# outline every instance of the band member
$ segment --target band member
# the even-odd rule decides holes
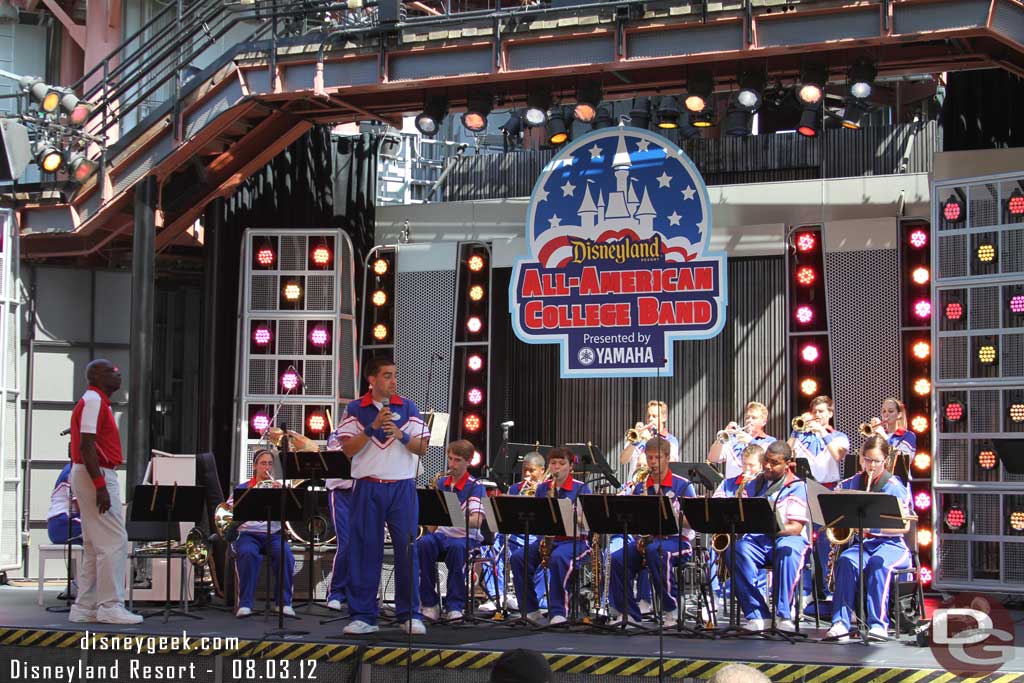
[[[732,479],[742,472],[741,455],[747,444],[752,443],[765,447],[777,439],[766,434],[764,430],[768,420],[768,409],[763,403],[751,402],[746,405],[743,429],[735,422],[729,423],[710,448],[707,455],[707,462],[714,464],[725,461],[724,477]]]
[[[667,431],[668,408],[665,402],[654,400],[650,400],[647,405],[646,423],[637,423],[634,428],[639,438],[634,441],[627,441],[626,445],[620,455],[620,464],[628,464],[630,475],[640,466],[645,464],[644,456],[645,444],[652,437],[659,436],[671,445],[671,462],[680,462],[679,444],[677,439]]]
[[[426,633],[419,609],[417,594],[409,595],[419,574],[414,542],[417,531],[418,507],[415,480],[419,466],[419,457],[426,453],[431,434],[418,409],[412,401],[397,394],[396,366],[391,359],[375,358],[366,363],[365,374],[370,390],[361,398],[351,402],[340,425],[340,436],[343,451],[352,461],[353,490],[351,508],[360,517],[360,523],[351,525],[349,543],[349,567],[348,598],[352,621],[343,629],[347,636],[377,632],[378,605],[376,598],[380,582],[384,550],[383,530],[386,523],[394,544],[396,615],[404,632],[417,635]]]
[[[506,587],[505,574],[505,543],[509,545],[509,553],[522,548],[525,542],[525,535],[508,535],[498,533],[488,555],[494,557],[493,572],[485,571],[483,578],[484,587],[489,596],[505,596]],[[522,457],[522,478],[509,488],[508,495],[534,495],[537,486],[544,479],[545,461],[544,456],[537,452],[531,452]],[[544,611],[547,607],[545,591],[546,582],[544,570],[538,570],[534,575],[534,586],[539,608]],[[493,599],[479,606],[479,611],[483,613],[494,612],[499,609],[498,603]],[[510,595],[505,599],[508,610],[518,611],[518,601],[514,595]]]
[[[690,556],[693,533],[686,525],[683,517],[684,530],[682,539],[676,534],[661,536],[645,537],[643,552],[636,546],[641,540],[629,540],[625,547],[613,552],[609,562],[610,582],[608,598],[611,604],[609,614],[613,620],[628,610],[628,616],[635,621],[641,620],[641,609],[631,590],[624,591],[625,574],[623,564],[623,553],[628,574],[635,577],[644,564],[649,570],[653,587],[661,599],[663,624],[671,625],[676,622],[676,600],[674,596],[678,592],[673,568]],[[690,481],[671,472],[668,465],[671,451],[669,441],[655,437],[646,442],[645,449],[649,471],[647,479],[636,484],[630,494],[635,495],[664,496],[670,499],[673,511],[678,515],[681,497],[694,497],[696,493]],[[622,604],[625,591],[628,605]]]
[[[336,547],[328,596],[327,608],[339,611],[344,610],[348,605],[349,549],[349,521],[354,480],[330,478],[325,482],[329,492],[329,501],[336,538]],[[329,437],[327,447],[328,451],[341,451],[340,425]]]
[[[73,544],[81,545],[81,518],[77,500],[73,495],[69,479],[73,463],[68,462],[60,472],[51,493],[47,522],[48,537],[52,544],[66,544],[70,539]]]
[[[79,590],[76,601],[70,609],[69,621],[80,623],[94,622],[124,624],[135,624],[143,621],[143,617],[124,608],[124,594],[128,549],[128,543],[120,494],[120,486],[115,469],[123,462],[120,435],[110,404],[110,398],[121,386],[122,378],[119,369],[108,360],[98,359],[89,363],[86,370],[88,388],[71,413],[71,486],[79,505],[82,520],[83,558],[78,573]]]
[[[761,445],[750,443],[742,452],[741,459],[743,470],[738,476],[724,479],[714,493],[712,497],[737,497],[745,494],[746,484],[754,480],[761,473],[765,450]],[[717,595],[724,597],[727,586],[720,583],[718,563],[724,561],[715,551],[711,549],[711,567],[710,571],[712,588]],[[757,586],[764,587],[766,572],[762,571],[758,575]]]
[[[907,482],[911,481],[911,463],[916,453],[916,435],[908,429],[904,404],[899,399],[890,397],[883,400],[880,410],[880,420],[871,422],[874,432],[885,438],[893,453],[894,460],[893,467],[893,473]]]
[[[425,534],[416,541],[420,570],[420,595],[422,615],[437,621],[440,615],[439,598],[437,591],[437,562],[442,555],[447,568],[447,592],[444,600],[446,609],[445,619],[450,621],[462,618],[467,597],[465,568],[467,551],[466,526],[446,526]],[[449,444],[447,453],[448,475],[436,481],[436,488],[441,491],[453,491],[457,494],[464,517],[468,514],[469,538],[469,549],[478,547],[482,541],[481,527],[484,517],[483,499],[486,495],[485,488],[467,471],[475,450],[474,444],[466,440],[458,440]]]
[[[569,583],[575,564],[589,554],[589,546],[585,538],[574,539],[566,536],[557,536],[551,539],[550,555],[547,559],[548,579],[548,614],[552,625],[566,623],[566,604],[568,600]],[[540,498],[551,497],[575,501],[578,495],[591,493],[588,485],[571,477],[575,456],[569,449],[561,447],[550,450],[547,455],[550,478],[537,486],[535,496]],[[520,609],[531,622],[542,622],[543,615],[539,608],[534,590],[525,590],[525,576],[533,577],[541,565],[541,539],[532,539],[528,547],[514,551],[510,559],[514,583]]]
[[[281,589],[283,613],[289,616],[296,616],[291,604],[292,600],[295,559],[289,546],[280,533],[280,522],[248,521],[238,525],[239,536],[232,546],[236,556],[236,616],[240,618],[249,616],[252,612],[256,587],[264,554],[271,560],[268,569],[274,579],[274,596],[278,595],[277,584],[282,548],[284,553],[284,570]],[[260,482],[271,482],[275,489],[282,485],[273,478],[274,454],[268,450],[259,450],[254,453],[252,478],[240,487],[247,488],[266,486]],[[234,505],[234,496],[227,500],[229,507]]]
[[[773,567],[773,589],[776,594],[775,608],[780,629],[793,630],[795,626],[791,618],[791,599],[799,579],[804,557],[809,547],[807,528],[809,518],[805,482],[797,480],[793,472],[794,460],[793,450],[784,442],[776,441],[770,444],[765,453],[762,474],[746,486],[745,497],[766,497],[772,505],[781,528],[776,538],[763,534],[747,534],[740,537],[724,554],[727,562],[735,562],[736,573],[733,578],[740,607],[748,621],[742,628],[749,631],[763,631],[770,616],[768,604],[754,582],[759,570],[767,566]],[[730,553],[735,553],[735,559],[729,557]]]
[[[903,528],[866,530],[864,540],[855,536],[850,546],[839,554],[834,569],[835,590],[832,625],[826,636],[838,639],[849,634],[852,615],[856,609],[859,592],[858,580],[865,580],[865,594],[869,635],[881,639],[888,638],[888,594],[893,571],[910,568],[910,553],[903,536],[909,526]],[[908,489],[885,469],[892,452],[885,437],[873,434],[863,442],[860,452],[861,473],[841,482],[839,489],[884,493],[897,497],[904,518],[910,516],[910,494]],[[858,542],[863,544],[863,571],[860,570]]]

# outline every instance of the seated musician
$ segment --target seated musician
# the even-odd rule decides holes
[[[238,538],[232,545],[236,558],[236,617],[246,617],[252,613],[256,586],[262,561],[261,555],[266,555],[271,560],[267,570],[272,575],[274,583],[273,596],[277,595],[278,570],[282,548],[284,553],[284,570],[282,590],[284,615],[294,616],[295,612],[291,606],[295,560],[288,543],[281,538],[279,522],[270,522],[268,535],[268,524],[264,521],[248,521],[240,524]],[[240,488],[260,487],[260,482],[271,481],[276,489],[282,485],[273,479],[274,453],[268,450],[259,450],[253,455],[253,477]],[[234,505],[233,495],[227,502],[230,507]]]
[[[682,538],[677,534],[644,538],[645,546],[642,552],[637,546],[638,540],[630,539],[625,548],[614,552],[609,561],[610,582],[608,598],[611,604],[609,615],[614,621],[628,610],[628,617],[635,621],[641,620],[641,609],[631,590],[624,590],[623,552],[629,576],[634,577],[644,565],[649,569],[654,592],[659,595],[664,625],[676,624],[676,600],[674,595],[678,593],[673,568],[690,555],[693,532],[685,525],[685,518]],[[695,497],[696,493],[691,481],[670,472],[669,465],[671,451],[670,442],[655,436],[646,442],[645,449],[649,474],[646,480],[636,483],[629,495],[665,496],[670,498],[673,510],[678,513],[681,497]],[[624,596],[628,601],[628,605],[623,605]]]
[[[908,526],[902,528],[866,530],[865,539],[854,537],[849,547],[839,554],[834,569],[834,592],[832,626],[826,635],[831,638],[842,639],[849,634],[852,615],[855,611],[859,597],[858,579],[863,576],[865,582],[865,595],[869,635],[879,639],[888,639],[888,594],[891,575],[896,570],[910,567],[910,552],[903,538]],[[892,450],[884,437],[874,434],[865,439],[860,450],[861,472],[841,482],[838,489],[883,493],[896,496],[904,516],[909,516],[910,504],[910,492],[886,468],[890,461]],[[858,542],[863,544],[863,572],[860,571]]]
[[[465,569],[467,552],[466,526],[443,526],[416,539],[416,550],[418,555],[420,572],[419,583],[422,615],[436,621],[440,615],[439,597],[437,591],[437,563],[442,556],[447,567],[447,592],[445,598],[445,620],[462,619],[467,598]],[[477,548],[482,541],[481,528],[484,517],[482,498],[486,497],[485,488],[467,471],[475,449],[472,443],[466,440],[458,440],[449,444],[447,453],[448,475],[437,480],[436,485],[437,490],[455,492],[460,502],[463,517],[468,513],[469,539],[468,548]]]
[[[763,631],[770,617],[769,606],[755,584],[759,571],[764,567],[773,567],[778,627],[783,630],[795,630],[790,603],[810,544],[807,538],[809,517],[805,482],[796,480],[793,470],[795,463],[793,451],[784,441],[774,441],[767,447],[764,457],[762,474],[745,485],[744,498],[767,498],[775,511],[781,529],[776,538],[763,534],[747,534],[739,537],[724,554],[725,561],[737,569],[733,579],[740,607],[748,621],[743,627],[747,631]]]
[[[70,540],[73,544],[82,545],[81,518],[77,498],[73,495],[69,479],[72,465],[70,460],[61,471],[56,481],[50,497],[50,505],[47,518],[48,537],[52,544],[65,544]]]
[[[712,497],[739,497],[745,489],[746,484],[754,480],[762,472],[762,461],[764,457],[765,448],[759,444],[751,443],[744,448],[741,455],[742,471],[738,476],[724,479],[715,491]],[[717,596],[724,597],[727,589],[726,582],[720,582],[719,578],[721,574],[718,565],[722,560],[715,551],[711,549],[711,585]],[[767,573],[763,571],[758,574],[757,586],[763,587]]]
[[[566,607],[572,570],[589,552],[589,544],[584,536],[577,538],[559,536],[551,539],[550,555],[546,557],[548,574],[548,612],[551,625],[566,623]],[[552,477],[538,485],[535,496],[539,498],[550,497],[575,501],[577,496],[591,493],[588,485],[571,477],[575,455],[567,447],[552,448],[547,454],[548,470]],[[528,547],[514,551],[510,559],[516,593],[520,610],[532,622],[539,623],[543,622],[543,615],[539,608],[534,590],[525,590],[525,577],[533,577],[542,565],[541,548],[541,539],[532,536]]]
[[[724,461],[724,476],[729,479],[738,476],[742,470],[741,453],[750,442],[765,447],[777,439],[766,434],[765,429],[769,415],[767,407],[761,402],[749,402],[745,408],[744,423],[742,429],[736,422],[731,422],[719,433],[721,437],[710,448],[707,454],[707,461],[713,465]]]
[[[486,591],[492,599],[479,606],[480,613],[496,612],[501,606],[495,601],[496,595],[505,598],[507,608],[518,612],[518,602],[514,594],[506,598],[505,547],[507,541],[509,554],[524,546],[526,536],[520,535],[507,536],[499,533],[496,537],[488,555],[495,558],[494,564],[483,574],[483,583]],[[537,486],[544,478],[545,463],[544,456],[534,451],[523,456],[522,465],[522,479],[509,487],[508,496],[533,495]],[[545,571],[539,569],[534,576],[534,586],[539,608],[543,610],[547,607],[545,591]]]

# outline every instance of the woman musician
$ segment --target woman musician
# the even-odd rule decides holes
[[[852,615],[856,608],[859,592],[858,580],[865,580],[866,610],[870,636],[882,640],[888,639],[888,595],[892,573],[910,567],[910,553],[903,536],[909,527],[910,492],[887,468],[892,452],[884,436],[874,434],[866,438],[860,449],[861,472],[841,482],[837,488],[841,490],[868,491],[893,495],[899,502],[902,513],[907,520],[902,528],[866,530],[864,539],[854,537],[849,547],[835,558],[835,566],[830,568],[834,575],[834,589],[832,627],[827,634],[828,639],[844,640],[849,634]],[[859,544],[863,545],[863,572],[859,573]]]
[[[253,609],[255,590],[263,555],[270,557],[271,563],[268,569],[274,577],[275,585],[274,595],[277,595],[278,568],[280,564],[280,554],[283,548],[285,562],[282,590],[283,613],[289,616],[296,616],[291,606],[295,561],[289,545],[281,539],[280,522],[269,522],[257,521],[247,521],[239,526],[238,538],[232,545],[236,558],[236,616],[240,618],[249,616]],[[255,452],[253,458],[253,477],[240,488],[265,487],[279,488],[281,484],[273,479],[274,457],[273,451],[260,449]],[[228,506],[234,506],[234,496],[227,501]]]
[[[892,471],[896,476],[908,483],[911,479],[910,465],[916,453],[916,435],[907,429],[907,422],[904,404],[897,398],[890,397],[883,400],[880,410],[880,418],[873,419],[868,423],[861,425],[861,433],[872,434],[877,434],[886,439],[895,460],[893,464]]]

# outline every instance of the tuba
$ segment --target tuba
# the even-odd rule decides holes
[[[206,564],[208,557],[208,549],[202,531],[197,527],[193,527],[187,534],[184,545],[186,556],[189,561],[193,566],[198,567]]]

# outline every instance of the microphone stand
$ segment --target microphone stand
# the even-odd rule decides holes
[[[72,553],[72,535],[73,527],[72,508],[73,494],[70,482],[70,469],[67,483],[68,487],[67,537],[65,542],[66,562],[66,583],[64,595],[65,604],[63,607],[53,606],[48,606],[45,611],[53,613],[69,613],[73,599],[71,595],[71,590],[72,580],[71,575]],[[61,436],[69,435],[72,429],[68,428],[60,433]],[[70,454],[71,445],[69,440],[67,448],[70,463]]]
[[[279,547],[279,559],[277,573],[276,597],[277,605],[278,629],[267,633],[263,638],[268,638],[276,636],[283,637],[295,635],[307,635],[309,631],[289,629],[284,628],[283,596],[284,592],[285,555],[284,551],[286,547],[285,520],[286,503],[285,498],[286,492],[291,491],[289,480],[285,480],[285,485],[279,496],[279,512],[280,516],[278,533]],[[289,451],[287,425],[283,423],[282,428],[283,432],[281,446],[281,454],[286,457]],[[269,532],[270,523],[268,520],[268,553],[273,541],[272,536]],[[313,572],[312,565],[308,571]]]

